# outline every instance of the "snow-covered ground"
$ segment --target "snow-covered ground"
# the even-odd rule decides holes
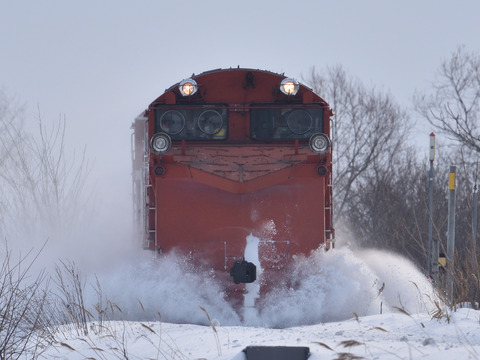
[[[267,298],[258,300],[262,306],[262,312],[249,311],[239,316],[223,298],[221,291],[208,276],[187,270],[180,259],[171,256],[156,260],[146,259],[115,267],[95,275],[101,285],[101,294],[106,311],[104,318],[111,321],[91,321],[87,336],[72,326],[58,328],[55,343],[41,355],[46,359],[230,359],[240,360],[245,359],[244,349],[248,346],[309,346],[312,359],[480,359],[480,311],[463,308],[452,312],[441,304],[439,313],[436,303],[440,304],[427,280],[409,261],[395,255],[379,251],[354,252],[348,249],[335,249],[328,252],[317,252],[307,259],[298,259],[291,276],[299,280],[295,288],[281,288]],[[90,312],[94,314],[99,291],[86,288],[85,298]],[[93,278],[86,283],[95,283]]]
[[[277,329],[235,326],[230,327],[175,324],[156,322],[113,322],[104,324],[104,330],[92,322],[88,336],[79,336],[75,333],[69,332],[63,333],[56,345],[48,349],[43,355],[46,359],[204,359],[214,360],[227,359],[244,360],[245,356],[242,350],[249,345],[272,346],[305,346],[310,348],[310,360],[331,359],[449,359],[480,359],[480,312],[468,309],[460,309],[450,314],[450,323],[445,320],[432,319],[428,314],[407,315],[401,312],[353,318],[344,321],[281,329]]]

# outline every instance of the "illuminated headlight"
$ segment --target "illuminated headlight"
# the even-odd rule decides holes
[[[150,143],[151,147],[156,153],[160,154],[164,153],[169,150],[169,149],[171,145],[171,140],[169,136],[167,134],[163,133],[156,133],[152,138]]]
[[[321,133],[317,133],[317,134],[312,135],[309,141],[309,145],[311,150],[314,152],[319,153],[323,153],[328,150],[328,149],[330,145],[330,140],[325,134]]]
[[[299,84],[295,79],[287,78],[281,82],[280,89],[284,94],[289,95],[294,95],[298,92],[299,88]]]
[[[182,95],[185,96],[190,96],[196,93],[198,89],[198,86],[196,82],[192,79],[186,79],[182,81],[181,81],[179,85],[179,89]]]

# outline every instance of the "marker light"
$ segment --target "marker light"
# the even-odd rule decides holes
[[[324,134],[322,133],[319,133],[312,135],[309,141],[309,145],[312,151],[318,153],[323,153],[328,150],[328,149],[330,145],[330,141],[328,137]]]
[[[165,174],[165,169],[162,167],[156,167],[154,171],[154,172],[157,176],[161,176]]]
[[[317,171],[318,175],[322,176],[326,175],[328,170],[327,169],[325,166],[321,166],[317,168]]]
[[[196,93],[198,89],[198,86],[196,82],[192,79],[186,79],[181,81],[179,85],[179,89],[182,95],[185,96],[190,96]]]
[[[286,78],[281,82],[280,89],[284,94],[289,95],[294,95],[298,92],[299,88],[299,83],[294,79],[290,78]]]
[[[171,140],[169,136],[167,134],[163,133],[156,133],[152,138],[150,143],[151,147],[156,153],[160,154],[164,153],[169,150],[169,149],[171,145]]]

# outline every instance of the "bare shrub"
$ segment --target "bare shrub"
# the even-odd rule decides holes
[[[472,251],[457,251],[454,262],[455,267],[452,271],[454,290],[452,296],[447,296],[452,301],[444,301],[453,309],[460,307],[470,307],[474,309],[480,309],[480,281],[479,264],[478,259]],[[442,272],[443,277],[441,283],[443,289],[447,288],[445,285],[447,269]]]
[[[85,281],[82,277],[74,262],[61,262],[61,266],[56,266],[55,278],[54,281],[57,286],[56,301],[58,301],[60,313],[63,318],[57,319],[63,324],[71,323],[75,325],[75,328],[83,333],[83,335],[88,335],[88,321],[94,317],[86,308],[84,296]]]
[[[36,359],[53,340],[50,333],[43,330],[52,325],[44,310],[47,305],[48,283],[45,272],[40,272],[34,279],[30,278],[30,270],[38,254],[32,257],[31,253],[19,258],[16,262],[12,262],[11,253],[7,248],[0,266],[0,359],[18,359],[27,352],[32,359]]]

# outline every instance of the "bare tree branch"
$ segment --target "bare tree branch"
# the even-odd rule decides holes
[[[335,112],[335,116],[332,124],[332,143],[334,164],[335,208],[337,216],[342,217],[347,210],[353,191],[362,181],[364,175],[376,168],[390,169],[394,159],[401,150],[407,139],[409,121],[406,111],[402,110],[393,100],[389,94],[383,94],[375,89],[367,89],[360,81],[348,77],[345,71],[339,66],[329,68],[323,73],[319,73],[313,68],[306,81],[310,83],[314,90],[328,100]]]
[[[23,112],[16,109],[10,99],[0,93],[0,152],[1,156],[0,165],[0,211],[2,218],[1,228],[5,230],[7,224],[11,224],[10,228],[20,228],[31,232],[39,226],[43,228],[55,231],[68,229],[72,223],[78,219],[88,200],[86,196],[86,181],[91,168],[86,157],[86,150],[81,151],[79,159],[75,151],[71,154],[67,154],[65,141],[66,121],[64,117],[48,127],[39,115],[37,120],[38,132],[31,132],[23,126]]]
[[[428,96],[423,94],[415,94],[415,107],[418,113],[426,119],[439,132],[455,142],[466,146],[478,153],[480,149],[480,55],[466,50],[464,46],[459,46],[448,59],[442,61],[433,84],[434,93]]]

